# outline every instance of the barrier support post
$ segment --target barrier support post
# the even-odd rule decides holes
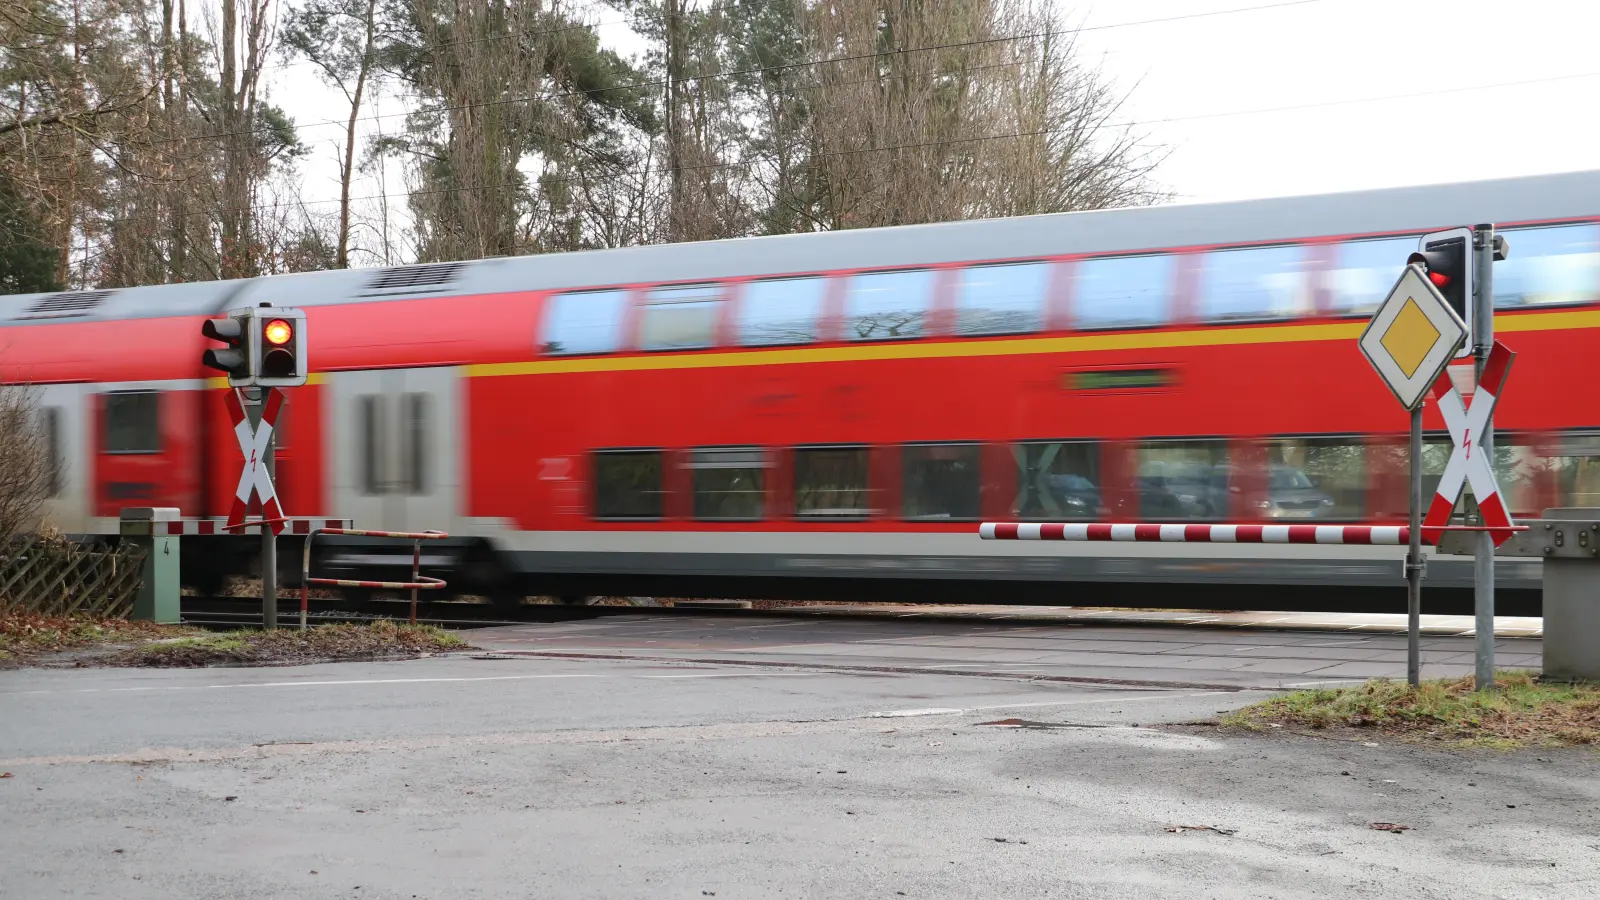
[[[1420,685],[1420,625],[1423,566],[1421,545],[1422,489],[1422,457],[1423,403],[1419,402],[1410,413],[1409,529],[1408,550],[1405,565],[1408,619],[1407,636],[1407,682],[1414,687]]]
[[[448,533],[437,531],[413,532],[393,532],[338,528],[311,529],[307,536],[303,551],[300,626],[302,631],[306,629],[310,584],[385,590],[410,590],[409,624],[416,624],[417,590],[437,590],[446,586],[446,581],[420,575],[420,541],[427,539],[444,539],[449,537]],[[321,534],[409,539],[414,540],[412,578],[411,582],[388,582],[310,577],[311,548],[314,538]]]

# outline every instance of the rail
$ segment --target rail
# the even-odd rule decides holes
[[[449,534],[439,531],[399,532],[341,528],[321,528],[308,532],[303,551],[300,615],[300,630],[306,630],[309,602],[309,589],[312,584],[331,586],[410,591],[409,624],[416,624],[418,590],[436,590],[446,586],[446,581],[420,575],[420,546],[422,540],[447,538]],[[412,582],[396,582],[319,578],[311,578],[309,574],[313,540],[319,534],[409,539],[414,542],[413,551]]]

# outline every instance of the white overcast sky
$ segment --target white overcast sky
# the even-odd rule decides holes
[[[1073,22],[1081,25],[1080,46],[1129,97],[1122,117],[1171,153],[1155,175],[1159,183],[1183,201],[1242,199],[1600,168],[1600,54],[1593,49],[1600,32],[1600,0],[1310,0],[1273,6],[1273,0],[1057,0]],[[303,125],[345,116],[342,97],[319,85],[311,68],[304,63],[276,66],[267,78],[272,98]],[[342,128],[303,127],[301,134],[315,150],[302,164],[306,198],[321,205],[338,196],[334,143]],[[613,9],[599,7],[590,18],[601,23],[601,41],[628,54],[642,46]],[[387,186],[365,177],[353,195],[404,192],[398,165],[391,165]],[[366,136],[399,130],[401,118],[363,123]],[[401,104],[391,97],[382,101],[381,113],[399,113]],[[1241,10],[1202,18],[1195,13]]]

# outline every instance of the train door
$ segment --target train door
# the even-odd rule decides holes
[[[37,388],[36,404],[41,438],[51,464],[48,491],[43,510],[44,522],[69,534],[91,532],[90,448],[91,430],[87,428],[88,403],[85,384],[52,384]]]
[[[337,515],[355,519],[356,527],[389,530],[451,529],[461,486],[458,471],[459,377],[454,367],[343,372],[329,376],[333,399],[328,407],[334,451],[332,494]]]

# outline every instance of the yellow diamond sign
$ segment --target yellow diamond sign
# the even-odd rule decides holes
[[[1381,339],[1381,343],[1408,378],[1414,375],[1440,336],[1440,332],[1420,309],[1414,298],[1408,296],[1400,311]]]
[[[1398,281],[1372,319],[1360,339],[1360,349],[1406,409],[1414,409],[1452,358],[1466,336],[1467,329],[1457,314],[1417,266],[1407,265]]]

